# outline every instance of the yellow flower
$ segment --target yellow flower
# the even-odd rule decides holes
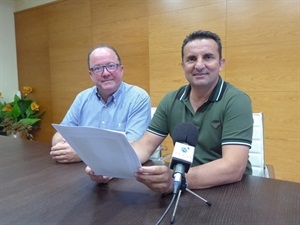
[[[39,106],[36,102],[32,102],[30,106],[33,111],[39,111]]]
[[[3,98],[2,92],[0,92],[0,98]]]
[[[7,105],[1,109],[3,110],[1,111],[8,112],[12,111],[12,107],[13,109],[12,105],[8,105],[10,104]]]
[[[30,93],[32,92],[32,88],[27,86],[24,86],[22,92],[24,96],[26,96]]]

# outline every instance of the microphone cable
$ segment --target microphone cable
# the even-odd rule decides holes
[[[178,194],[177,192],[177,194],[173,194],[171,201],[163,214],[159,220],[156,224],[157,225],[159,225],[162,221],[170,209],[174,202]]]

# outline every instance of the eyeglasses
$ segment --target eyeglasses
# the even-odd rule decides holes
[[[109,63],[105,65],[97,65],[89,69],[91,70],[89,71],[93,71],[91,72],[97,75],[102,75],[104,71],[104,67],[108,72],[115,72],[118,68],[120,64],[113,63]]]

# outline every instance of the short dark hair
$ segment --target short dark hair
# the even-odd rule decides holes
[[[90,70],[90,63],[89,65],[90,57],[91,55],[94,50],[101,48],[108,48],[112,50],[116,55],[120,64],[122,64],[121,59],[117,51],[116,50],[116,49],[109,45],[105,44],[100,44],[102,45],[99,45],[90,50],[88,54],[88,67]]]
[[[215,33],[208,31],[203,30],[199,30],[191,33],[187,36],[186,37],[183,42],[181,49],[182,60],[183,62],[184,52],[184,47],[190,42],[199,39],[199,40],[204,39],[212,39],[217,43],[218,47],[218,51],[220,59],[222,58],[222,45],[220,37]]]

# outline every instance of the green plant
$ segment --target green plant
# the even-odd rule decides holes
[[[39,124],[40,118],[44,113],[44,111],[40,111],[39,106],[36,102],[28,98],[28,96],[32,91],[32,87],[23,87],[22,93],[24,97],[16,95],[14,97],[14,101],[7,103],[0,103],[0,126],[4,132],[8,135],[15,134],[18,132],[25,132],[28,139],[33,139],[32,135],[30,132],[35,129],[39,129]]]

